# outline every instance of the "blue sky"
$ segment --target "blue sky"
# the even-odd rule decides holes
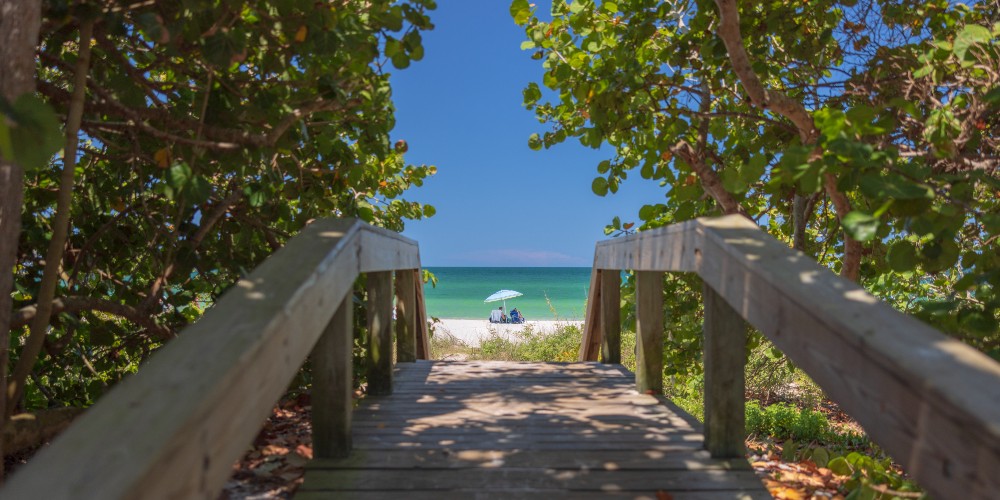
[[[434,205],[438,213],[430,219],[407,222],[405,235],[419,241],[423,266],[591,266],[595,241],[605,238],[602,230],[616,214],[624,221],[637,220],[638,209],[644,204],[661,202],[666,191],[655,182],[640,178],[636,169],[616,194],[601,198],[590,192],[598,161],[613,156],[613,149],[593,150],[571,140],[547,150],[531,151],[526,144],[529,134],[546,130],[523,105],[521,91],[529,81],[541,81],[542,65],[519,48],[525,34],[510,18],[508,0],[438,0],[438,8],[430,14],[436,29],[424,34],[425,58],[404,70],[392,70],[392,82],[398,117],[392,140],[405,139],[408,144],[407,163],[436,165],[439,171],[421,187],[407,191],[405,198]],[[550,3],[537,0],[539,11],[548,12]]]

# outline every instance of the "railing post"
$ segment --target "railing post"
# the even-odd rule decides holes
[[[714,458],[735,458],[745,456],[745,382],[744,373],[746,357],[746,324],[736,311],[706,283],[703,287],[704,321],[704,386],[705,447]]]
[[[314,347],[311,355],[313,379],[312,402],[312,426],[314,453],[317,458],[338,458],[347,456],[352,448],[351,433],[351,418],[353,407],[352,393],[353,373],[352,367],[353,333],[353,293],[349,291],[338,307],[333,317]]]
[[[637,335],[636,370],[636,390],[641,393],[652,392],[656,394],[663,394],[663,347],[664,319],[663,282],[665,273],[654,271],[637,271],[636,276],[636,331]]]
[[[621,364],[621,350],[620,333],[621,329],[620,314],[620,297],[621,275],[620,270],[603,270],[600,278],[601,294],[600,301],[601,310],[600,317],[603,333],[601,351],[601,362],[607,364]]]
[[[393,292],[391,271],[384,272],[368,272],[367,279],[368,302],[367,307],[367,321],[369,333],[368,365],[367,369],[368,389],[368,395],[387,395],[392,393],[392,306]]]
[[[395,326],[397,347],[397,362],[413,362],[417,360],[416,321],[417,317],[416,310],[416,288],[414,271],[409,269],[395,271],[396,312]]]

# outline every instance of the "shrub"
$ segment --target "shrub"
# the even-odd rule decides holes
[[[765,409],[765,413],[769,429],[769,434],[777,438],[782,439],[790,437],[798,415],[798,411],[793,407],[787,404],[782,403],[778,403],[769,406]]]
[[[759,434],[764,434],[768,433],[768,429],[767,422],[764,411],[758,402],[754,401],[746,402],[745,413],[745,419],[746,433],[749,435]]]
[[[794,439],[800,441],[814,441],[823,440],[828,433],[829,423],[823,414],[809,409],[799,410],[792,406],[784,403],[772,404],[763,409],[757,401],[751,401],[746,404],[745,417],[747,434],[766,435],[778,439]]]
[[[794,422],[792,428],[792,438],[802,441],[816,441],[821,439],[827,432],[829,425],[825,415],[819,412],[809,409],[805,409],[800,412]]]

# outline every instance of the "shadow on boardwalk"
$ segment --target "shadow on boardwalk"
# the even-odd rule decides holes
[[[636,498],[771,498],[744,460],[713,460],[701,449],[703,440],[699,423],[667,400],[634,392],[632,375],[621,367],[591,363],[421,362],[398,366],[393,396],[366,398],[354,413],[354,452],[344,460],[317,460],[311,464],[297,498],[390,498],[399,494],[408,498],[578,498],[614,496]]]

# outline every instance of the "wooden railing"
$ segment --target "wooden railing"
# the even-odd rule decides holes
[[[349,452],[352,403],[353,289],[358,273],[367,273],[369,346],[369,391],[375,393],[391,392],[393,295],[397,295],[396,326],[398,361],[429,357],[417,244],[399,234],[349,219],[315,221],[228,292],[198,321],[150,358],[135,375],[125,379],[13,477],[0,492],[2,499],[43,499],[200,498],[215,500],[232,470],[233,463],[245,453],[273,407],[311,351],[314,454],[319,458],[341,456]]]
[[[641,391],[662,389],[663,271],[696,272],[703,280],[704,315],[705,423],[706,448],[716,457],[742,456],[744,449],[744,368],[746,357],[746,321],[758,329],[814,380],[932,495],[939,498],[995,498],[1000,488],[1000,363],[877,300],[855,284],[839,277],[800,252],[794,251],[761,231],[755,224],[739,216],[701,219],[597,243],[580,360],[620,361],[619,287],[621,269],[636,271],[637,388]]]

